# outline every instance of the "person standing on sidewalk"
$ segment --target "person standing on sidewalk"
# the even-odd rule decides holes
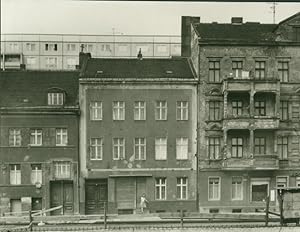
[[[149,203],[147,199],[146,198],[145,192],[144,194],[142,194],[140,201],[141,213],[144,213],[144,208],[146,208],[148,203]]]

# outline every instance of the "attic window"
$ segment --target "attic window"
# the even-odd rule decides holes
[[[169,70],[168,71],[167,69],[166,74],[173,74],[173,71]]]
[[[63,105],[64,103],[64,93],[62,92],[49,92],[48,95],[48,105]]]

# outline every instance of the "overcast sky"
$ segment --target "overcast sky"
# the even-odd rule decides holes
[[[1,33],[44,33],[87,34],[112,34],[114,27],[116,32],[130,35],[135,34],[160,35],[180,35],[181,19],[181,15],[194,16],[200,16],[202,22],[209,22],[216,21],[220,23],[229,23],[232,16],[240,16],[244,18],[244,22],[249,21],[253,21],[265,23],[273,23],[272,2],[264,2],[260,3],[256,2],[241,3],[235,2],[174,2],[141,2],[93,1],[59,0],[1,0],[2,4],[1,11]],[[278,3],[276,6],[276,23],[300,11],[300,3],[293,3]]]

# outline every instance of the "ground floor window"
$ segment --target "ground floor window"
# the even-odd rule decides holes
[[[257,179],[255,180],[251,180],[251,201],[260,202],[265,200],[269,194],[269,180],[262,179],[262,180]]]
[[[243,192],[242,177],[232,177],[232,200],[242,200],[243,198]]]
[[[208,199],[211,200],[220,200],[220,177],[209,177],[208,183],[209,181],[208,195]]]

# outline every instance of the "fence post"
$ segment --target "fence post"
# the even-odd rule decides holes
[[[105,201],[104,204],[104,228],[107,229],[107,208],[106,210],[107,206]]]
[[[269,218],[269,208],[270,198],[269,195],[266,199],[266,211],[265,222],[265,226],[268,226]]]
[[[33,211],[29,210],[29,231],[31,232],[32,230],[32,223],[33,221],[32,212]]]
[[[183,218],[184,214],[183,216],[183,210],[181,210],[180,216],[181,228],[183,228]]]

